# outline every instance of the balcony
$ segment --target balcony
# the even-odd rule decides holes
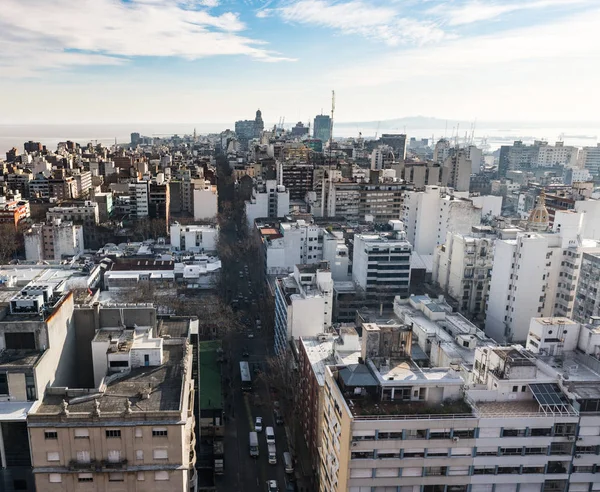
[[[75,471],[95,471],[100,468],[100,464],[97,460],[92,460],[88,462],[84,462],[75,460],[70,460],[68,466],[70,470]]]
[[[110,470],[121,470],[126,468],[127,464],[127,459],[121,459],[117,461],[114,461],[102,460],[101,465],[103,469]]]

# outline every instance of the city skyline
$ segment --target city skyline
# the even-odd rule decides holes
[[[0,124],[155,122],[169,123],[231,121],[246,117],[260,107],[270,122],[285,114],[287,121],[311,121],[317,113],[329,113],[331,88],[337,90],[336,122],[373,121],[420,115],[468,120],[515,121],[594,121],[597,113],[587,97],[600,82],[600,72],[592,62],[600,53],[600,44],[589,42],[600,19],[600,9],[594,0],[529,0],[525,2],[456,0],[353,0],[349,1],[321,0],[118,0],[22,2],[7,0],[3,6],[0,64],[4,67],[0,90],[4,94]]]

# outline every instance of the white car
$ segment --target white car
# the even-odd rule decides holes
[[[279,488],[278,490],[277,481],[275,480],[268,480],[267,483],[267,492],[278,492]]]
[[[262,432],[263,428],[262,419],[262,417],[256,417],[255,422],[255,431],[258,432]]]

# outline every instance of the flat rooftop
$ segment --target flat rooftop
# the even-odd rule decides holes
[[[3,369],[9,369],[14,368],[23,369],[27,367],[33,367],[44,353],[44,351],[32,350],[22,350],[6,349],[0,352],[0,367]]]
[[[175,318],[165,319],[158,319],[158,325],[157,329],[159,337],[169,336],[171,338],[186,338],[189,336],[191,325],[191,320],[188,318],[183,318],[179,319]]]
[[[216,340],[212,341],[198,342],[199,367],[200,409],[205,410],[215,409],[218,410],[223,408],[222,399],[221,370],[221,365],[218,359],[220,355],[219,352],[222,347],[221,341]]]
[[[99,408],[101,412],[111,413],[124,411],[126,400],[131,401],[132,412],[176,411],[180,411],[180,402],[182,389],[183,373],[184,344],[164,345],[163,350],[164,363],[160,366],[134,368],[126,375],[108,384],[104,393],[90,394],[90,398],[74,397],[67,397],[60,395],[47,394],[35,414],[59,414],[62,409],[61,404],[64,398],[69,405],[68,410],[72,413],[92,413],[95,409],[95,401],[99,401]],[[149,391],[149,398],[141,396]]]
[[[401,401],[377,401],[371,398],[350,398],[346,397],[346,402],[355,418],[358,420],[366,418],[381,418],[387,416],[424,415],[459,415],[462,417],[474,417],[472,408],[468,403],[463,400],[457,400],[438,403],[432,403],[424,401],[403,402]]]

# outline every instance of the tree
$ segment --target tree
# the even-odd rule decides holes
[[[22,233],[21,235],[12,224],[0,224],[0,264],[7,264],[21,248]]]

